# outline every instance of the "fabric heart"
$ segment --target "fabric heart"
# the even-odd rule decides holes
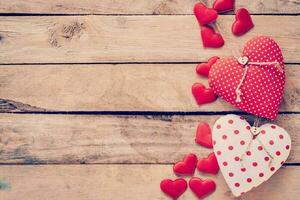
[[[173,166],[173,170],[176,174],[183,175],[193,175],[196,167],[197,161],[197,156],[195,154],[189,153],[191,154],[186,155],[183,161],[178,162]]]
[[[222,13],[227,12],[233,10],[234,10],[235,0],[216,0],[213,5],[213,9],[215,9],[218,13]]]
[[[211,130],[210,126],[206,123],[200,123],[197,128],[196,136],[195,141],[196,143],[200,145],[208,148],[212,148],[213,147],[212,142],[212,137]]]
[[[209,103],[215,101],[217,97],[210,88],[207,89],[203,84],[199,83],[195,83],[192,87],[192,92],[196,101],[198,105],[203,105],[201,104]]]
[[[187,187],[187,182],[183,179],[177,179],[173,181],[169,179],[165,179],[160,183],[160,187],[163,192],[175,200],[178,198],[186,191]]]
[[[219,58],[218,56],[214,56],[210,58],[207,63],[201,63],[197,65],[196,69],[196,73],[199,75],[207,77],[209,73],[209,71],[211,67]]]
[[[276,125],[270,124],[265,124],[257,128],[251,127],[247,121],[242,117],[230,114],[218,119],[214,125],[213,130],[214,151],[216,155],[222,173],[229,187],[235,196],[238,196],[245,192],[246,192],[259,185],[270,178],[283,164],[289,156],[291,145],[291,140],[289,134],[282,128]]]
[[[218,14],[214,9],[208,8],[202,3],[196,3],[194,7],[194,14],[196,17],[200,26],[210,23],[214,22],[217,19],[218,15]]]
[[[277,43],[269,37],[265,36],[259,36],[248,41],[244,48],[242,56],[246,56],[249,60],[247,66],[246,75],[241,83],[246,67],[238,62],[236,58],[231,57],[220,59],[214,64],[212,66],[209,73],[209,84],[214,93],[226,101],[246,112],[262,117],[274,120],[276,118],[282,98],[284,90],[285,78],[283,59],[282,53]],[[263,64],[269,62],[271,63],[275,61],[279,64]],[[241,101],[239,103],[237,96],[240,96]],[[253,62],[259,63],[261,64],[253,64]],[[241,95],[237,94],[237,92],[241,92]],[[240,84],[239,91],[237,90]]]
[[[194,177],[190,179],[189,184],[190,189],[191,189],[196,196],[200,199],[201,199],[206,196],[207,196],[216,190],[216,185],[214,181],[210,179],[203,180],[199,178]]]
[[[215,32],[213,28],[209,26],[206,25],[201,27],[201,35],[202,39],[203,47],[218,48],[222,47],[224,44],[225,43],[223,38],[221,34]]]
[[[233,23],[232,28],[232,33],[237,36],[240,36],[244,34],[254,27],[254,26],[253,22],[249,13],[246,8],[240,8],[236,13],[236,17],[235,15],[236,21]]]
[[[219,169],[218,163],[216,157],[214,153],[210,153],[208,157],[206,158],[199,159],[199,160],[197,164],[197,169],[201,172],[207,173],[216,174],[218,173]]]

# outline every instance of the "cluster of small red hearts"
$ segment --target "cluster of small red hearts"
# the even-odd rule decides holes
[[[207,88],[201,83],[194,83],[192,87],[192,93],[198,105],[200,105],[213,102],[214,101],[217,99],[217,95],[215,94],[211,88]],[[196,69],[196,73],[199,75],[204,77],[208,77],[211,66],[220,58],[217,56],[213,56],[205,63],[201,63],[197,65]]]
[[[163,192],[173,199],[178,199],[186,190],[188,186],[197,197],[201,199],[207,196],[215,191],[216,187],[215,182],[211,179],[203,179],[196,177],[191,177],[188,184],[185,179],[181,178],[175,180],[167,179],[161,181],[160,187]],[[218,174],[219,170],[218,162],[214,153],[212,151],[207,158],[202,158],[198,159],[196,155],[192,153],[187,154],[182,161],[180,161],[174,164],[173,169],[174,173],[179,176],[193,176],[197,167],[198,171],[203,173]],[[198,125],[195,140],[196,143],[207,148],[213,148],[211,130],[207,123],[202,123]]]
[[[213,5],[213,8],[207,8],[203,3],[199,3],[195,4],[194,9],[194,13],[197,19],[201,29],[201,34],[203,46],[213,48],[219,48],[223,46],[225,42],[221,34],[216,32],[211,24],[216,21],[218,17],[218,13],[224,13],[235,9],[235,0],[216,0]],[[236,11],[235,20],[232,25],[232,33],[237,36],[240,36],[244,34],[254,27],[253,22],[249,13],[246,8],[241,8]]]

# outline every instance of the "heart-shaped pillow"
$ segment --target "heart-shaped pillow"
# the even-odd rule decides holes
[[[220,59],[214,64],[212,66],[209,73],[209,84],[215,94],[216,94],[229,103],[244,111],[258,116],[267,118],[272,120],[276,118],[282,98],[284,90],[285,78],[285,74],[282,53],[277,43],[269,37],[265,36],[257,36],[246,43],[244,48],[242,57],[247,57],[247,63],[241,64],[236,58],[231,57]],[[240,83],[241,101],[237,101],[237,95],[236,91]],[[247,71],[243,80],[243,77],[245,70],[247,64]],[[269,63],[277,62],[278,65]],[[252,64],[254,63],[260,63],[258,64]]]
[[[288,157],[291,149],[291,140],[289,134],[282,128],[276,125],[270,124],[265,124],[257,128],[251,127],[247,121],[242,117],[235,115],[226,115],[226,116],[219,118],[214,125],[212,134],[215,154],[222,173],[229,187],[235,196],[239,196],[243,193],[248,191],[267,180],[281,167]]]

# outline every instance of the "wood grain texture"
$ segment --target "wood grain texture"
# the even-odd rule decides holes
[[[121,116],[99,115],[54,115],[0,114],[0,163],[5,164],[50,164],[93,163],[151,163],[155,164],[168,163],[173,163],[182,159],[185,154],[193,152],[200,157],[207,156],[212,150],[196,145],[194,141],[195,133],[198,123],[202,122],[206,122],[212,125],[220,116],[215,115],[185,116]],[[300,118],[300,114],[291,114],[289,115],[280,115],[275,123],[281,126],[287,130],[291,136],[292,140],[292,150],[288,162],[293,163],[300,162],[300,138],[298,137],[300,129],[299,122]],[[246,116],[251,120],[251,116]]]
[[[196,82],[201,82],[207,85],[207,78],[202,78],[196,75],[195,70],[195,64],[146,64],[142,65],[130,64],[124,65],[35,65],[25,66],[21,65],[11,66],[0,65],[0,108],[0,112],[22,112],[71,111],[170,111],[193,112],[200,111],[205,112],[228,111],[239,111],[227,102],[220,99],[213,103],[200,106],[197,105],[191,93],[191,85]],[[286,65],[287,75],[286,91],[280,111],[289,112],[300,112],[300,79],[300,65]]]
[[[192,14],[192,10],[195,3],[200,0],[171,0],[129,0],[125,1],[121,0],[79,0],[75,1],[67,0],[54,0],[50,1],[36,0],[2,0],[0,3],[0,13],[36,13],[65,14]],[[236,8],[245,7],[252,13],[299,13],[299,8],[300,0],[244,0],[240,1],[236,1]],[[206,5],[211,6],[214,1],[202,0],[200,2],[206,3]]]
[[[256,27],[243,37],[235,37],[231,32],[231,26],[235,16],[221,16],[216,25],[223,35],[226,41],[225,47],[218,49],[203,49],[199,33],[199,28],[194,16],[186,16],[52,16],[0,17],[0,63],[66,63],[117,62],[192,62],[205,61],[212,56],[218,55],[221,56],[231,55],[242,48],[245,42],[254,36],[259,35],[268,35],[274,38],[282,48],[286,63],[300,63],[299,53],[300,49],[298,42],[300,39],[300,16],[252,16]]]
[[[150,199],[165,200],[169,199],[160,190],[159,185],[160,181],[166,178],[177,178],[172,174],[172,165],[78,165],[64,166],[60,165],[56,166],[0,166],[0,170],[1,178],[10,184],[10,189],[0,191],[0,195],[1,199],[10,200],[20,199],[25,200],[39,200],[42,198],[45,200],[59,199],[90,200],[133,199],[131,200]],[[292,200],[296,199],[300,194],[298,182],[300,178],[300,167],[286,167],[281,169],[274,175],[267,182],[242,196],[242,200],[261,200],[262,196],[267,200],[283,200],[281,199]],[[217,187],[216,191],[208,198],[212,200],[232,200],[241,198],[234,198],[220,173],[216,176],[208,176],[216,181]],[[187,190],[180,199],[190,200],[197,199],[192,193],[191,190]],[[196,175],[205,178],[206,176],[197,172]]]

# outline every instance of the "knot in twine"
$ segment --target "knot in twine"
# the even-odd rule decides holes
[[[246,154],[250,149],[253,141],[256,140],[258,141],[262,148],[266,153],[269,157],[270,159],[268,164],[269,168],[271,166],[274,159],[274,158],[271,154],[267,149],[261,140],[257,137],[260,133],[261,132],[259,128],[260,120],[259,116],[258,118],[257,116],[254,121],[254,123],[250,130],[252,137],[252,138],[248,144],[246,150],[241,154],[240,158],[241,166],[244,167],[244,165],[243,161],[245,160],[245,156]]]
[[[273,65],[282,73],[283,73],[283,69],[278,61],[266,62],[261,62],[249,61],[249,58],[245,56],[241,57],[239,57],[235,59],[239,62],[238,63],[244,66],[244,72],[242,77],[235,91],[236,95],[236,102],[241,102],[242,100],[241,98],[242,94],[241,87],[246,77],[249,66],[249,64],[252,65],[260,66],[269,65]]]

